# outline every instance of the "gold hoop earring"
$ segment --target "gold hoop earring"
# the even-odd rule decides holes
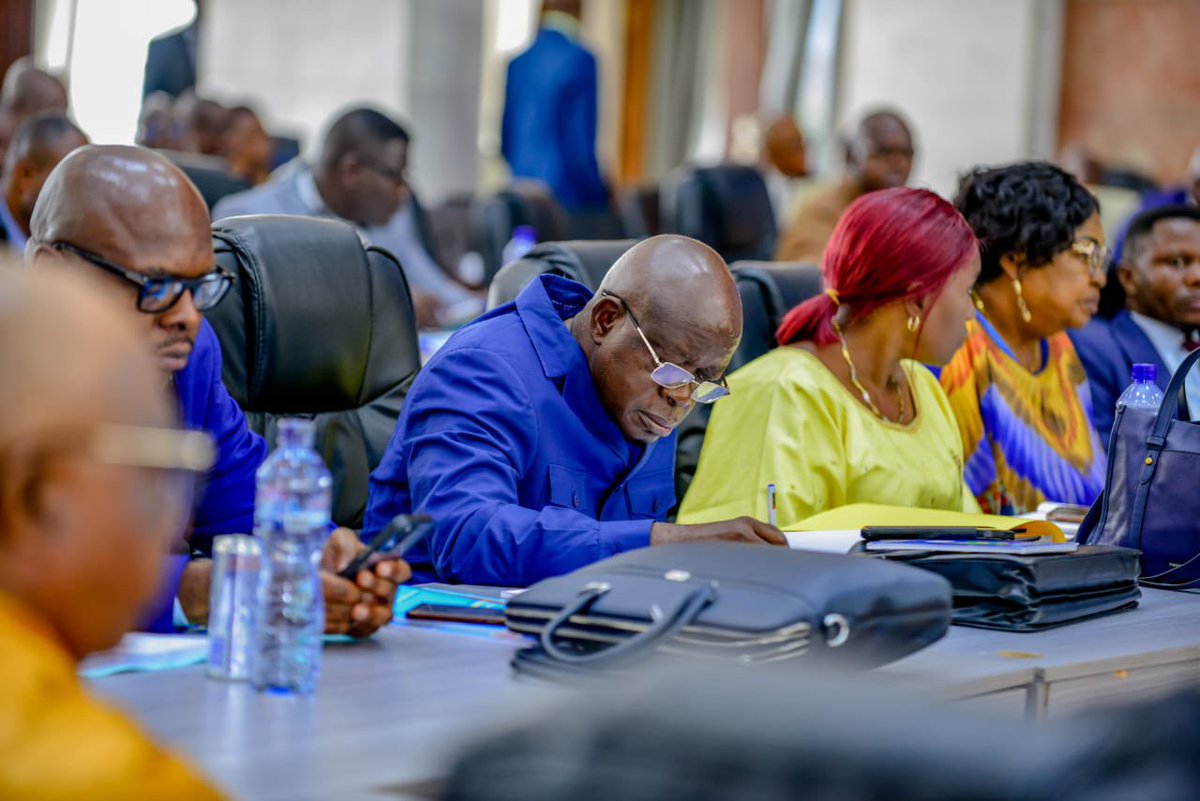
[[[1032,314],[1023,297],[1023,293],[1022,286],[1018,278],[1014,278],[1012,283],[1016,298],[1018,309],[1024,322],[1029,323],[1032,319]]]
[[[916,333],[920,326],[921,319],[919,314],[915,314],[908,317],[906,328],[911,333]]]

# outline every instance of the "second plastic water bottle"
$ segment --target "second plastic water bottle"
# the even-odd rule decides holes
[[[1118,409],[1125,407],[1154,410],[1158,409],[1164,398],[1164,394],[1157,384],[1157,366],[1152,364],[1138,364],[1132,366],[1132,382],[1123,392],[1119,398],[1116,405]]]
[[[257,690],[287,694],[310,694],[315,690],[320,666],[324,611],[318,567],[329,529],[332,483],[330,473],[313,447],[315,425],[309,420],[288,419],[280,422],[277,447],[258,471],[255,511],[255,533],[262,541],[263,554],[257,589],[251,680]]]

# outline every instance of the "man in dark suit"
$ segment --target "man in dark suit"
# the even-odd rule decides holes
[[[201,3],[196,0],[196,17],[188,26],[180,30],[153,39],[149,45],[145,66],[142,98],[147,97],[158,90],[174,97],[178,97],[195,87],[197,82],[197,57]]]
[[[563,207],[572,212],[593,212],[605,210],[609,198],[594,154],[597,128],[597,66],[595,57],[578,42],[580,0],[546,0],[536,41],[509,64],[500,146],[514,177],[540,180],[548,185]]]
[[[1110,320],[1096,319],[1071,335],[1086,370],[1093,397],[1093,423],[1105,440],[1113,424],[1117,398],[1130,381],[1133,363],[1154,364],[1158,370],[1158,383],[1164,390],[1187,353],[1200,345],[1200,207],[1179,205],[1161,207],[1142,212],[1131,221],[1120,255],[1117,275],[1127,298],[1127,307]],[[1194,409],[1200,409],[1200,372],[1193,371],[1184,387]]]

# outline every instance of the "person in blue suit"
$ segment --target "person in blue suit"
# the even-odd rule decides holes
[[[534,179],[547,184],[562,206],[572,212],[594,212],[606,209],[609,195],[599,170],[595,152],[598,95],[596,58],[579,43],[580,0],[546,0],[536,41],[508,65],[500,148],[515,178]]]
[[[197,0],[195,17],[187,26],[155,38],[149,44],[144,68],[142,97],[145,98],[156,92],[163,92],[172,97],[178,97],[196,88],[200,19],[203,5]]]
[[[222,383],[221,353],[215,334],[199,313],[217,304],[233,279],[215,266],[207,209],[198,191],[179,169],[155,151],[130,146],[85,146],[68,155],[49,175],[34,209],[28,257],[35,269],[70,269],[96,279],[96,288],[134,315],[177,402],[181,421],[188,427],[210,434],[217,448],[217,460],[194,497],[187,555],[168,559],[164,595],[148,614],[147,629],[169,631],[177,624],[200,623],[207,618],[213,536],[254,531],[255,473],[267,455],[265,442],[248,428],[244,415]],[[352,531],[341,529],[332,533],[324,553],[322,575],[328,632],[365,636],[390,620],[396,584],[409,576],[406,564],[389,559],[359,573],[354,583],[335,574],[364,548]]]
[[[1187,353],[1200,345],[1200,206],[1176,205],[1150,209],[1132,218],[1119,258],[1117,274],[1126,296],[1127,307],[1109,320],[1097,318],[1071,336],[1087,373],[1093,400],[1093,421],[1105,442],[1113,424],[1116,400],[1130,381],[1133,363],[1154,364],[1158,370],[1157,382],[1164,390]],[[1185,383],[1185,395],[1191,400],[1183,414],[1200,409],[1200,375],[1193,371]]]
[[[452,337],[417,376],[382,462],[372,475],[363,536],[374,534],[396,514],[416,512],[433,516],[436,530],[408,555],[418,579],[522,587],[634,548],[686,540],[713,538],[784,544],[778,529],[747,517],[692,527],[664,522],[674,504],[674,431],[696,402],[712,403],[728,392],[722,376],[742,334],[741,304],[730,270],[713,249],[686,237],[660,235],[635,245],[614,264],[595,295],[582,285],[557,276],[540,276],[515,299],[473,322]]]

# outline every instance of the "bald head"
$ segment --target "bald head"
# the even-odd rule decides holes
[[[639,242],[622,255],[605,276],[600,289],[622,297],[637,312],[642,312],[648,319],[647,326],[680,328],[686,331],[700,331],[727,336],[735,347],[741,335],[741,303],[732,274],[720,255],[707,245],[684,236],[660,235]]]
[[[868,114],[862,118],[847,148],[847,160],[850,179],[858,184],[861,191],[867,192],[906,185],[911,172],[914,153],[913,139],[909,125],[899,113],[889,110],[880,110]]]
[[[159,565],[170,527],[162,513],[165,501],[155,498],[144,474],[103,463],[88,445],[113,426],[157,428],[172,425],[170,407],[150,356],[125,318],[106,304],[85,278],[0,269],[0,395],[0,590],[42,617],[76,656],[113,645],[132,624],[158,582]]]
[[[157,253],[181,248],[208,254],[207,261],[212,261],[208,210],[198,190],[176,166],[155,151],[133,146],[92,145],[75,150],[52,171],[44,186],[31,221],[31,238],[42,243],[65,242],[121,264],[133,266],[139,257],[150,265]]]
[[[681,236],[665,235],[643,240],[624,254],[611,268],[596,295],[571,322],[571,331],[586,356],[600,402],[628,440],[646,443],[666,436],[681,423],[693,405],[692,392],[698,382],[720,380],[741,338],[742,320],[740,299],[729,268],[715,251],[700,242]],[[666,388],[651,378],[661,364],[668,362],[691,374],[696,381]]]
[[[25,57],[11,65],[6,74],[0,93],[0,103],[19,119],[39,113],[52,113],[65,114],[68,107],[68,100],[66,88],[60,80],[49,73],[34,67],[31,60]]]
[[[767,161],[781,173],[788,177],[803,177],[807,172],[805,143],[801,131],[794,117],[789,115],[777,119],[767,127],[764,139],[764,150]]]
[[[198,191],[178,168],[157,152],[135,146],[86,146],[71,153],[49,174],[34,210],[27,256],[35,267],[54,265],[102,277],[108,284],[113,301],[134,319],[160,357],[162,370],[173,373],[185,368],[202,321],[189,291],[163,310],[147,314],[138,310],[138,283],[96,265],[95,256],[126,271],[153,278],[197,279],[212,273],[214,260],[207,207]]]

